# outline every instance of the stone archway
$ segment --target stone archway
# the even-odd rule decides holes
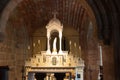
[[[12,0],[12,2],[11,0],[9,4],[11,5],[8,5],[8,8],[7,6],[2,14],[1,21],[1,31],[5,32],[4,31],[6,27],[6,24],[9,17],[9,15],[14,9],[17,5],[18,4],[23,0]],[[93,13],[91,9],[87,9],[91,7],[88,7],[88,6],[84,0],[81,0],[83,1],[79,1],[84,5],[82,6],[86,6],[85,7],[88,11],[89,12],[91,13],[90,16],[92,14],[91,20],[94,22],[93,25],[96,23],[95,21],[95,18],[93,18],[94,16],[92,13]],[[97,25],[95,25],[95,26],[96,26]]]
[[[2,30],[1,31],[5,32],[6,27],[7,29],[6,25],[10,15],[15,8],[16,8],[19,3],[23,1],[24,0],[14,0],[10,1],[8,5],[4,10],[1,17],[1,28]],[[95,21],[94,18],[95,19],[93,15],[92,11],[86,2],[84,0],[80,1],[82,0],[79,1],[81,2],[84,7],[85,5],[85,9],[86,9],[90,10],[90,14],[88,15],[91,15],[92,13],[92,15],[91,19]],[[95,26],[95,22],[93,23]],[[88,12],[89,12],[89,11],[88,10]]]

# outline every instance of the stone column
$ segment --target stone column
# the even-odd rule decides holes
[[[47,53],[51,53],[50,50],[50,42],[49,44],[50,36],[48,31],[47,36]]]
[[[59,40],[60,47],[59,52],[60,53],[62,53],[62,32],[60,30],[59,35],[60,42]]]
[[[114,74],[116,74],[113,72],[115,72],[114,68],[115,68],[114,64],[115,65],[114,61],[115,63],[114,59],[113,46],[111,45],[112,46],[103,45],[103,79],[106,80],[117,80],[114,78],[116,78]]]
[[[28,73],[28,80],[34,80],[34,73]]]
[[[36,80],[35,75],[35,73],[33,73],[33,80]]]
[[[51,74],[47,73],[46,74],[45,80],[49,80],[50,79],[50,75]]]
[[[25,76],[25,80],[28,80],[28,72],[26,72]]]

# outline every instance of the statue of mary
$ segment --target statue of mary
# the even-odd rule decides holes
[[[57,39],[56,36],[53,42],[53,51],[57,51],[56,46]]]

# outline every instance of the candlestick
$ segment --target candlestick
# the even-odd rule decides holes
[[[100,54],[100,66],[103,66],[102,55],[102,46],[99,46]]]

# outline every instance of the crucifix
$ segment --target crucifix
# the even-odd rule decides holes
[[[59,12],[55,11],[51,13],[55,16],[53,17],[56,18],[56,16],[58,13]]]

